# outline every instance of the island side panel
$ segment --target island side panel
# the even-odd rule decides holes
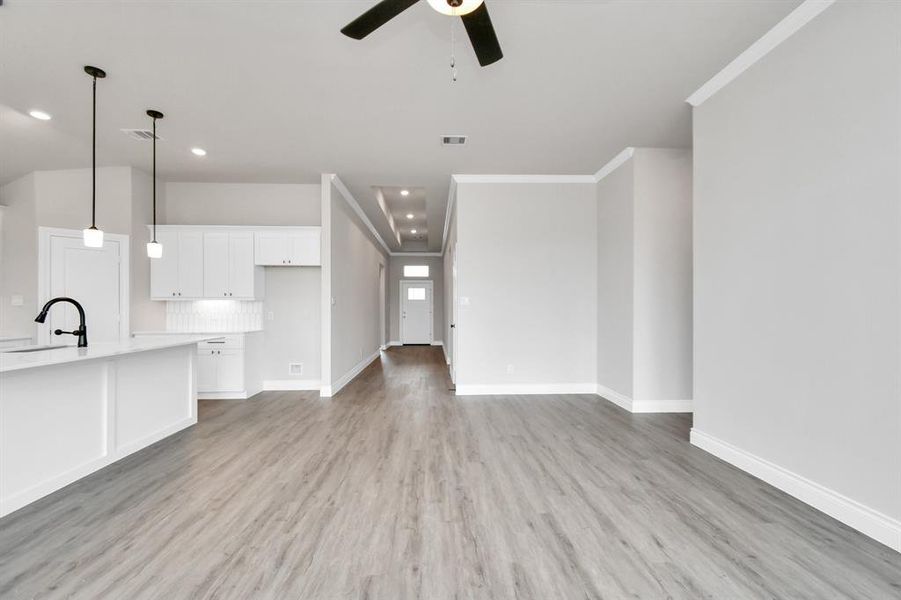
[[[145,447],[195,423],[197,419],[194,385],[194,357],[196,353],[195,346],[184,346],[175,348],[131,355],[117,360],[115,391],[115,442],[116,454],[123,456]]]
[[[197,422],[196,377],[196,344],[144,350],[118,356],[9,371],[0,374],[0,518],[18,509]]]
[[[91,361],[86,363],[57,365],[0,374],[0,515],[7,514],[108,464],[110,453],[108,442],[108,391],[109,363],[105,361]]]

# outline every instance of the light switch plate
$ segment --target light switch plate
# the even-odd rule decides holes
[[[24,299],[22,295],[12,295],[10,301],[11,305],[14,306],[23,306],[24,304]]]

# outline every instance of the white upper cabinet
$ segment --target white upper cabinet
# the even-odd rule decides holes
[[[158,226],[157,239],[163,247],[163,256],[158,259],[150,259],[151,271],[151,299],[158,300],[231,299],[242,300],[261,300],[264,295],[264,269],[255,263],[255,228],[187,226]]]
[[[202,233],[193,231],[158,231],[157,240],[163,247],[163,256],[158,259],[151,259],[151,297],[158,300],[189,299],[202,298],[204,294],[203,286],[204,258],[203,238]]]
[[[321,265],[320,254],[320,227],[286,227],[267,230],[257,230],[255,234],[255,264],[262,266],[317,266]]]
[[[251,300],[262,298],[262,286],[258,284],[258,278],[262,283],[263,271],[254,264],[254,250],[253,233],[249,231],[233,231],[229,232],[207,232],[203,234],[204,254],[203,283],[203,295],[207,298],[221,298]]]

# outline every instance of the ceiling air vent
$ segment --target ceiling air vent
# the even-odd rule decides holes
[[[463,135],[447,135],[442,137],[442,145],[462,145],[466,143],[467,136]]]
[[[151,130],[141,129],[121,129],[121,131],[131,138],[141,141],[148,141],[153,139],[154,135]],[[157,140],[163,141],[161,137],[157,135]]]

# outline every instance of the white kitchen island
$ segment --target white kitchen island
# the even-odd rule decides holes
[[[66,347],[32,352],[0,352],[0,516],[8,514],[99,469],[196,423],[197,419],[196,366],[197,343],[213,337],[197,336],[177,339],[136,340],[120,343],[98,343],[85,348]]]

